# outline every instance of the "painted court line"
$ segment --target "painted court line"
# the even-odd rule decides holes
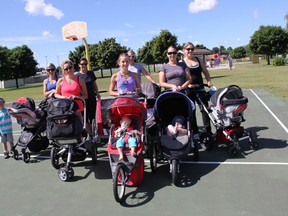
[[[250,90],[262,104],[270,113],[274,118],[280,125],[285,131],[288,135],[288,130],[287,128],[280,120],[269,108],[260,98],[251,88]]]
[[[222,162],[214,161],[180,161],[181,164],[190,164],[209,165],[281,165],[288,166],[288,162],[232,162],[226,161]],[[50,159],[50,156],[32,155],[31,154],[31,158],[48,159]],[[103,161],[108,161],[108,158],[99,158],[96,160]],[[85,161],[90,161],[93,160],[89,157],[84,160]],[[146,159],[145,158],[145,163],[150,163],[150,160]],[[5,156],[2,154],[0,154],[0,156]]]

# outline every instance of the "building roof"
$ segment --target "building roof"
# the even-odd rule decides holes
[[[212,54],[212,51],[207,49],[195,49],[194,51],[194,55],[207,55]]]

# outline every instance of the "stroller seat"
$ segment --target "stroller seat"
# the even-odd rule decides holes
[[[161,145],[166,148],[172,150],[180,150],[185,147],[186,147],[189,142],[189,138],[188,135],[183,135],[174,137],[174,136],[163,135],[162,137],[161,135]]]

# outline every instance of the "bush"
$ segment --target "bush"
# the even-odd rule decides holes
[[[285,59],[282,57],[276,57],[273,61],[273,65],[276,66],[283,66],[287,63],[287,59]]]

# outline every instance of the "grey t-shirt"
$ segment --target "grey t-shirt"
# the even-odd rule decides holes
[[[141,72],[144,68],[142,64],[136,62],[135,61],[133,65],[129,65],[128,70],[132,72],[137,73],[138,76],[141,83]]]
[[[163,64],[160,69],[160,71],[163,71],[165,75],[167,83],[176,85],[177,86],[181,86],[184,82],[185,84],[186,79],[186,75],[185,68],[178,65],[174,66],[172,66],[169,64]]]

